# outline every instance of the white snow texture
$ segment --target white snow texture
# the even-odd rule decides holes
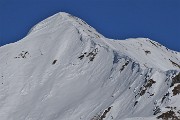
[[[34,26],[30,31],[27,36],[18,42],[0,47],[0,120],[150,120],[163,119],[163,113],[173,112],[167,119],[180,120],[180,97],[179,93],[180,79],[178,75],[180,71],[180,53],[169,49],[158,43],[147,38],[132,38],[125,40],[114,40],[106,38],[82,20],[67,13],[61,12],[48,18]]]

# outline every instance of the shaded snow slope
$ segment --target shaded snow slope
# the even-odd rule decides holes
[[[128,120],[143,119],[152,120],[165,117],[170,117],[176,119],[180,114],[180,98],[179,94],[180,90],[180,53],[171,50],[154,41],[144,38],[133,38],[125,40],[111,40],[106,38],[82,20],[66,13],[59,13],[41,22],[33,27],[25,38],[15,43],[4,46],[0,48],[0,109],[0,116],[1,120]]]

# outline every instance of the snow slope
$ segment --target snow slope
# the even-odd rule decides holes
[[[60,12],[48,18],[34,26],[30,31],[27,36],[18,42],[0,47],[0,119],[3,120],[137,120],[150,120],[161,119],[163,116],[180,120],[180,95],[180,53],[171,50],[158,43],[147,38],[133,38],[125,40],[113,40],[106,38],[82,20],[67,13]]]

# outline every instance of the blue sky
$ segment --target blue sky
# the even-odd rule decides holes
[[[102,34],[108,38],[121,39],[141,37],[146,37],[161,43],[171,49],[178,51],[180,51],[180,0],[28,0],[0,0],[0,46],[17,41],[24,37],[28,32],[30,28],[42,20],[60,11],[67,12],[84,20]]]

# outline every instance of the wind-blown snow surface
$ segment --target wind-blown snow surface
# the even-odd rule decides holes
[[[180,53],[168,49],[157,42],[144,38],[121,40],[111,40],[104,37],[90,26],[80,19],[66,13],[59,13],[35,25],[25,38],[15,43],[0,47],[0,76],[0,119],[3,120],[137,120],[153,120],[164,113],[168,114],[168,110],[175,112],[170,116],[177,120],[180,115],[180,99],[178,86],[180,81],[180,76],[178,76],[180,69]]]

